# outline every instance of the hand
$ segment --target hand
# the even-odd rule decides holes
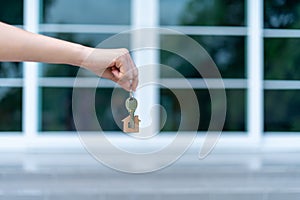
[[[128,91],[132,90],[135,91],[137,87],[138,83],[138,71],[127,49],[99,49],[87,48],[85,54],[85,58],[82,63],[81,67],[82,66],[91,71],[97,75],[111,80],[119,84],[123,88]]]

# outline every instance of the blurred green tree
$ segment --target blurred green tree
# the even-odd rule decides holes
[[[181,16],[181,25],[198,25],[219,26],[245,26],[245,1],[243,0],[204,0],[198,1],[200,0],[190,0],[186,5],[185,9]]]

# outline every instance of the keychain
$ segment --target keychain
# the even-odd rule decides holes
[[[138,105],[138,103],[136,99],[135,99],[133,95],[133,92],[130,88],[129,97],[126,99],[125,104],[126,108],[129,114],[129,116],[128,116],[122,120],[123,122],[123,132],[128,133],[134,133],[139,132],[139,123],[140,121],[137,115],[134,115],[136,109]]]

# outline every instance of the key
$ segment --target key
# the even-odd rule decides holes
[[[123,122],[123,132],[128,133],[132,133],[139,132],[139,123],[140,121],[138,117],[134,115],[136,109],[138,105],[137,99],[134,98],[133,93],[131,90],[128,98],[127,98],[125,102],[125,106],[129,114],[129,116],[128,116],[122,120]]]
[[[130,97],[126,99],[125,105],[127,110],[129,111],[127,112],[133,111],[134,113],[138,105],[137,100],[132,96],[130,96]]]

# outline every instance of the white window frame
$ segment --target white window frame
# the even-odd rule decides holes
[[[195,27],[185,26],[162,26],[160,27],[170,28],[191,35],[200,35],[245,36],[247,40],[247,79],[224,79],[225,89],[245,89],[247,92],[247,132],[227,132],[223,134],[216,148],[243,148],[259,150],[300,149],[300,133],[280,133],[264,132],[263,121],[264,102],[263,97],[264,93],[264,89],[284,90],[295,89],[300,90],[300,81],[274,80],[264,80],[263,71],[263,43],[264,38],[279,37],[287,37],[300,38],[300,30],[276,29],[263,29],[263,1],[259,0],[246,0],[247,4],[247,20],[248,22],[246,27],[219,27],[199,26]],[[39,87],[65,87],[72,88],[73,84],[74,78],[63,78],[39,77],[38,70],[38,63],[27,62],[23,64],[24,75],[23,79],[4,78],[0,79],[1,86],[16,87],[23,87],[23,132],[2,132],[0,136],[0,149],[4,150],[8,149],[30,151],[37,148],[49,149],[52,151],[59,148],[83,149],[77,134],[72,134],[65,132],[43,132],[42,134],[38,132],[39,120]],[[40,0],[24,0],[24,28],[29,31],[37,33],[41,32],[104,33],[118,33],[131,28],[154,27],[159,27],[159,0],[132,0],[132,21],[131,26],[121,25],[85,25],[79,24],[75,25],[67,24],[40,24],[39,20],[40,12]],[[151,86],[137,93],[137,98],[142,102],[146,102],[147,107],[140,107],[140,110],[146,110],[153,105],[159,102],[159,89],[155,86]],[[154,50],[151,54],[146,57],[141,53],[134,53],[134,59],[138,66],[145,63],[157,63],[159,56]],[[151,73],[147,75],[155,82],[180,82],[180,79],[171,79],[159,78],[158,69],[153,68]],[[195,89],[202,89],[207,88],[205,84],[200,80],[196,82],[190,81]],[[200,134],[194,144],[196,150],[204,139],[204,134]],[[102,87],[113,88],[114,85],[110,82],[106,82]],[[156,119],[159,119],[159,113],[156,113]],[[81,87],[89,87],[88,83]],[[178,88],[178,84],[174,84],[174,88]],[[151,98],[143,93],[151,94]],[[158,126],[158,121],[156,121],[154,126]],[[139,115],[144,115],[141,111]]]

